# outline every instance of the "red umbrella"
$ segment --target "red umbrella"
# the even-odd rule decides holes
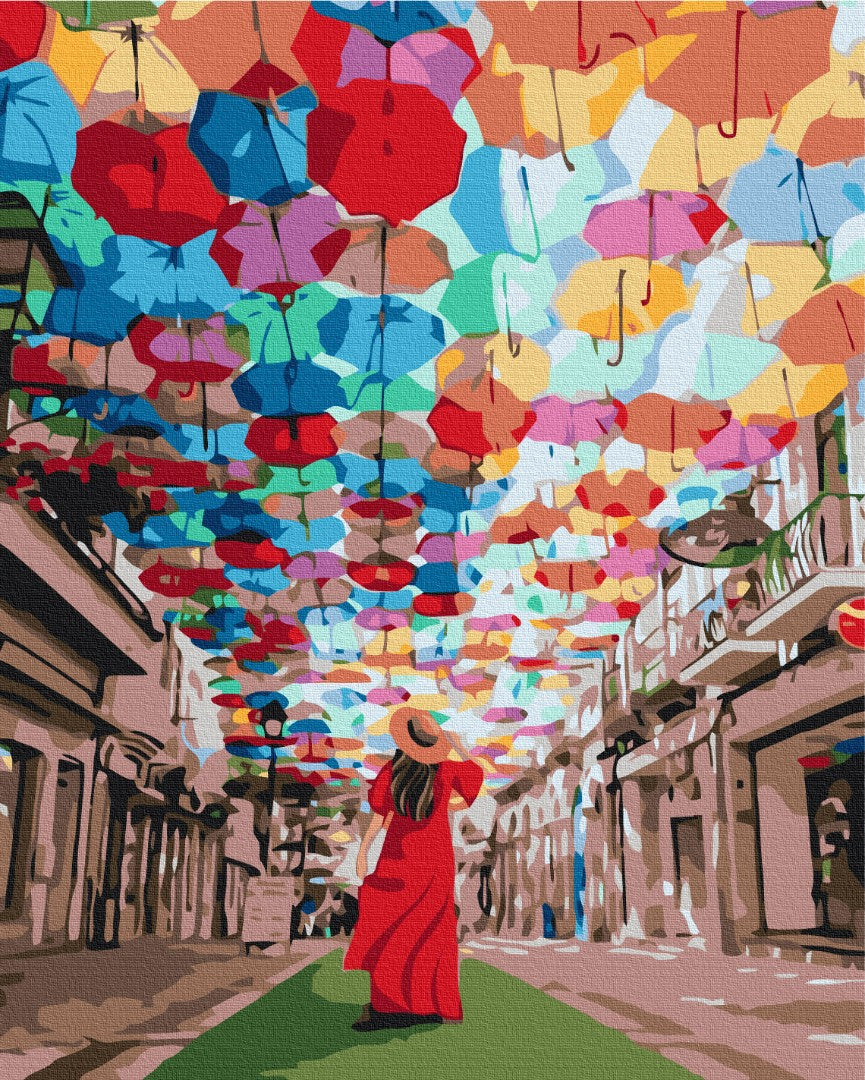
[[[214,544],[215,555],[231,566],[243,569],[270,569],[281,565],[289,558],[285,549],[277,548],[269,538],[254,539],[234,538],[232,539],[217,539]]]
[[[383,555],[364,562],[349,562],[347,568],[348,576],[362,588],[377,592],[396,592],[412,583],[415,575],[415,566],[409,562]]]
[[[308,176],[332,194],[353,215],[378,215],[392,226],[410,220],[457,188],[466,134],[454,121],[446,105],[423,87],[359,79],[308,114]]]
[[[185,569],[169,565],[159,558],[155,564],[140,573],[139,578],[142,585],[149,590],[163,596],[175,598],[182,597],[189,597],[202,588],[228,591],[232,584],[225,578],[222,570],[199,567]]]
[[[333,430],[339,425],[328,413],[284,418],[258,417],[250,426],[245,445],[263,461],[273,465],[302,467],[335,455],[340,447]]]
[[[467,454],[470,458],[479,459],[490,453],[499,453],[503,450],[518,445],[535,421],[535,413],[522,402],[503,384],[493,379],[487,371],[475,381],[465,380],[453,386],[436,403],[430,413],[428,422],[442,447]]]
[[[124,456],[133,468],[147,471],[145,475],[129,472],[117,472],[117,483],[122,487],[146,487],[151,488],[174,487],[208,488],[210,484],[206,462],[180,461],[145,456],[127,452]]]
[[[90,205],[97,215],[105,218],[114,231],[173,246],[179,246],[215,227],[220,214],[228,204],[227,198],[215,189],[203,167],[187,146],[188,125],[182,124],[147,133],[106,119],[80,129],[77,136],[77,153],[71,176],[74,188]]]
[[[43,3],[31,2],[12,2],[4,4],[2,12],[2,25],[0,25],[0,70],[5,70],[13,66],[32,59],[36,56],[46,21],[46,11]]]

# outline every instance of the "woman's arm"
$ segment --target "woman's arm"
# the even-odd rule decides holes
[[[356,867],[357,876],[362,881],[367,875],[367,858],[369,849],[382,828],[386,829],[390,822],[393,813],[388,814],[386,819],[382,814],[375,813],[372,818],[361,841],[357,856]]]

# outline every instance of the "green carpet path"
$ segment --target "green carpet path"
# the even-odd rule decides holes
[[[463,1025],[428,1026],[361,1034],[350,1029],[368,995],[368,976],[363,972],[343,973],[341,948],[313,963],[197,1039],[151,1073],[151,1080],[246,1080],[287,1077],[293,1080],[319,1080],[342,1077],[358,1080],[406,1077],[415,1080],[479,1080],[484,1077],[518,1080],[535,1076],[548,1080],[567,1080],[611,1078],[618,1080],[694,1080],[691,1073],[649,1049],[639,1047],[622,1034],[509,975],[472,958],[461,961],[461,987],[465,1016]]]

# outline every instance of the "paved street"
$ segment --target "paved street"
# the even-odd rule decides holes
[[[652,1048],[708,1080],[813,1080],[824,1076],[842,1080],[857,1080],[862,1071],[865,976],[861,970],[820,964],[708,954],[698,949],[669,944],[613,947],[572,942],[509,942],[484,938],[465,941],[463,950],[511,973],[606,1024],[617,1027],[638,1044]]]
[[[561,941],[515,941],[479,937],[463,943],[464,1026],[358,1036],[349,1029],[366,995],[366,975],[341,972],[341,943],[321,939],[294,943],[290,956],[243,956],[233,943],[164,946],[162,942],[139,940],[119,951],[42,956],[1,972],[4,1034],[0,1038],[0,1074],[7,1080],[36,1076],[49,1080],[138,1080],[156,1071],[157,1080],[291,1076],[295,1080],[321,1076],[324,1065],[360,1077],[380,1077],[386,1043],[388,1069],[402,1069],[415,1080],[440,1074],[442,1055],[460,1063],[466,1074],[527,1076],[541,1068],[547,1078],[597,1076],[600,1053],[605,1061],[604,1075],[673,1078],[694,1074],[714,1080],[787,1080],[828,1076],[852,1080],[861,1073],[864,974],[854,969],[747,957],[722,957],[675,945],[616,947]],[[212,1071],[218,1061],[228,1073]]]
[[[138,1080],[209,1028],[248,1005],[315,958],[333,949],[333,943],[322,938],[293,943],[289,956],[243,955],[241,946],[235,941],[169,945],[163,939],[150,937],[131,941],[118,950],[45,954],[4,963],[0,968],[0,1078],[14,1080],[35,1076],[47,1080],[73,1080],[86,1076],[94,1080]]]

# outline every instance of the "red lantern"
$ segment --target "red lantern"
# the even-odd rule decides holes
[[[840,606],[833,615],[833,628],[847,645],[859,649],[865,649],[865,597],[858,597]]]

